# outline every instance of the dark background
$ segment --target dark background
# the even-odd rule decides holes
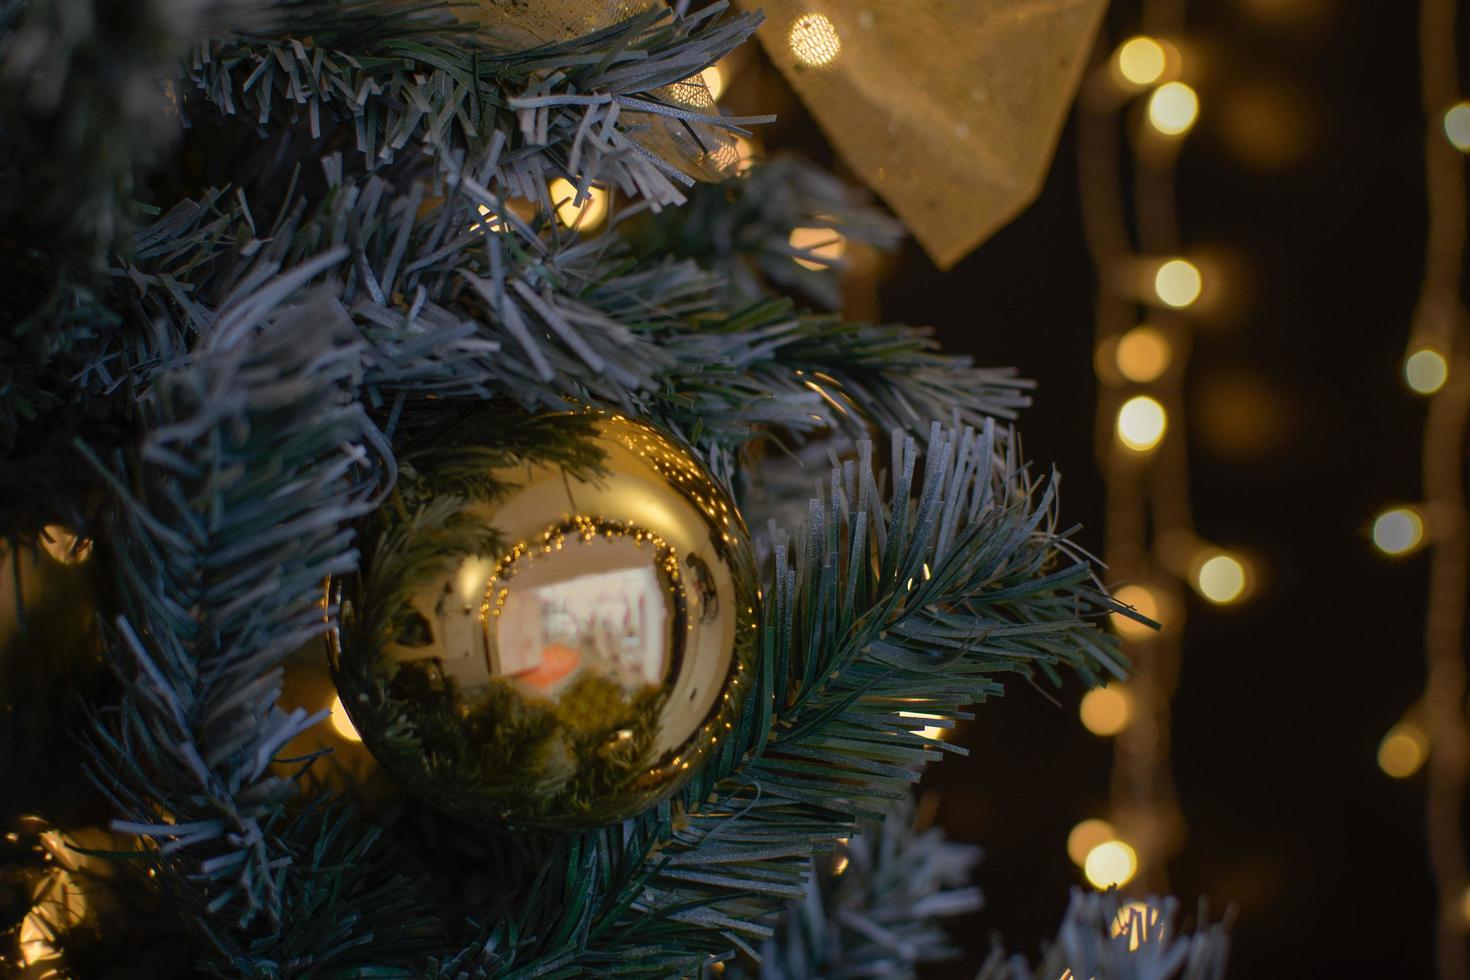
[[[1387,562],[1370,548],[1367,525],[1383,505],[1418,499],[1424,403],[1405,389],[1399,373],[1421,275],[1424,232],[1423,119],[1418,90],[1417,3],[1352,0],[1212,0],[1192,3],[1186,37],[1207,59],[1197,79],[1203,112],[1179,162],[1178,189],[1183,242],[1221,254],[1228,269],[1229,310],[1201,318],[1187,383],[1194,517],[1201,536],[1264,558],[1265,587],[1247,604],[1217,609],[1198,599],[1188,608],[1172,763],[1189,836],[1170,870],[1170,888],[1190,909],[1199,896],[1236,911],[1232,977],[1429,976],[1433,900],[1422,830],[1422,778],[1392,781],[1376,768],[1376,744],[1421,691],[1425,569],[1422,557]],[[943,275],[911,247],[882,287],[884,317],[936,325],[945,346],[989,364],[1015,365],[1040,385],[1022,426],[1029,456],[1063,471],[1063,516],[1083,523],[1082,542],[1100,549],[1103,487],[1094,453],[1093,294],[1096,277],[1081,237],[1074,122],[1068,126],[1042,198],[956,269]],[[1031,956],[1054,931],[1071,887],[1084,881],[1064,850],[1068,830],[1083,817],[1105,815],[1111,748],[1079,724],[1075,686],[1055,706],[1033,689],[1014,684],[1006,699],[983,706],[958,739],[974,754],[934,768],[923,785],[939,796],[938,819],[954,837],[983,844],[987,854],[977,874],[989,907],[957,926],[969,949],[965,964],[933,975],[971,976],[994,930]],[[1138,31],[1136,2],[1113,3],[1109,37],[1118,40]]]

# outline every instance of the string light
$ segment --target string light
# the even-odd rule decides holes
[[[1156,622],[1161,619],[1159,602],[1152,590],[1140,585],[1127,585],[1115,591],[1114,598],[1120,603],[1132,607],[1140,614]],[[1110,617],[1114,629],[1124,638],[1136,640],[1146,638],[1155,634],[1153,629],[1127,616],[1114,612]]]
[[[1146,452],[1155,448],[1164,436],[1167,426],[1167,415],[1162,404],[1150,396],[1140,395],[1127,400],[1118,411],[1116,429],[1119,441],[1128,448],[1136,452]]]
[[[1372,535],[1375,546],[1385,554],[1396,556],[1408,554],[1418,548],[1424,540],[1424,522],[1418,511],[1410,507],[1396,507],[1381,513],[1374,521]]]
[[[1144,944],[1154,939],[1161,938],[1162,928],[1162,916],[1159,909],[1141,901],[1133,901],[1125,904],[1120,908],[1112,925],[1111,934],[1114,938],[1127,936],[1129,952],[1135,952]]]
[[[820,13],[806,13],[793,22],[788,34],[788,43],[795,59],[801,64],[813,67],[827,66],[836,60],[841,50],[841,42],[836,29],[830,19]]]
[[[1112,825],[1103,819],[1091,818],[1082,821],[1072,828],[1067,839],[1067,852],[1073,863],[1080,867],[1085,864],[1088,854],[1099,845],[1116,838],[1116,832]]]
[[[792,229],[788,240],[792,249],[806,254],[794,257],[797,264],[805,268],[817,271],[830,268],[842,259],[846,251],[846,238],[834,229],[819,227],[800,227]]]
[[[726,89],[726,78],[724,72],[718,64],[705,68],[701,73],[701,77],[712,100],[718,101]]]
[[[1168,340],[1159,330],[1146,325],[1141,325],[1131,329],[1118,340],[1114,356],[1117,369],[1122,376],[1135,383],[1148,383],[1156,380],[1167,370],[1172,354]]]
[[[606,191],[595,186],[589,188],[588,194],[581,204],[576,203],[576,186],[564,178],[555,178],[548,186],[548,192],[558,219],[563,226],[587,232],[599,226],[607,215],[608,205]]]
[[[1400,722],[1389,731],[1380,743],[1377,756],[1378,765],[1385,774],[1398,779],[1406,779],[1415,774],[1428,758],[1430,745],[1427,735],[1418,725],[1410,722]]]
[[[79,544],[77,535],[65,527],[53,524],[43,527],[42,548],[54,559],[64,565],[73,565],[85,562],[91,554],[93,545],[91,539],[82,539]]]
[[[1462,101],[1448,110],[1444,115],[1443,124],[1446,136],[1454,147],[1462,152],[1470,153],[1470,101]]]
[[[1167,67],[1167,52],[1161,43],[1152,37],[1136,36],[1124,42],[1118,49],[1115,61],[1116,68],[1124,79],[1135,86],[1144,87],[1157,82],[1163,75]]]
[[[910,730],[914,733],[929,739],[943,739],[948,733],[950,729],[939,726],[923,726]],[[898,716],[906,718],[926,720],[942,720],[942,716],[931,714],[906,711],[900,711]]]
[[[1440,351],[1426,346],[1412,352],[1406,357],[1403,368],[1404,378],[1409,387],[1419,394],[1430,395],[1441,389],[1448,379],[1448,361]]]
[[[1093,90],[1079,97],[1079,178],[1089,250],[1102,282],[1096,305],[1098,413],[1103,422],[1113,413],[1113,436],[1098,443],[1107,492],[1105,565],[1123,581],[1148,582],[1119,589],[1115,597],[1151,621],[1168,611],[1172,629],[1162,633],[1115,612],[1110,619],[1137,669],[1125,693],[1128,714],[1148,724],[1121,723],[1114,746],[1111,803],[1114,812],[1128,815],[1128,844],[1111,833],[1082,855],[1094,864],[1087,878],[1101,887],[1142,876],[1141,885],[1152,891],[1167,890],[1167,859],[1177,847],[1183,822],[1169,774],[1170,702],[1176,681],[1183,632],[1179,627],[1181,582],[1166,572],[1174,568],[1171,540],[1191,537],[1186,434],[1183,429],[1158,453],[1170,421],[1184,419],[1184,365],[1189,345],[1173,343],[1189,328],[1184,316],[1170,315],[1162,320],[1167,331],[1140,321],[1140,305],[1183,310],[1200,300],[1205,284],[1200,268],[1175,254],[1180,238],[1172,197],[1177,153],[1169,152],[1197,121],[1201,103],[1194,89],[1176,80],[1186,69],[1179,51],[1162,39],[1139,35],[1125,40],[1087,83]],[[1140,155],[1132,166],[1120,167],[1129,101],[1117,93],[1153,88],[1142,107],[1147,129],[1176,138],[1168,143],[1145,139],[1133,143]],[[1188,0],[1177,0],[1166,18],[1144,9],[1147,24],[1181,23]],[[1130,384],[1151,386],[1118,405],[1117,385]],[[1108,706],[1121,692],[1111,692],[1089,705]],[[1109,275],[1112,269],[1133,269],[1138,277]],[[1125,171],[1137,178],[1127,190],[1120,183]],[[1104,732],[1119,721],[1105,718]]]
[[[331,706],[331,725],[340,737],[350,742],[360,742],[361,738],[350,718],[339,696],[336,696]]]
[[[1147,113],[1150,124],[1160,133],[1167,136],[1178,136],[1188,132],[1196,122],[1199,111],[1199,103],[1196,91],[1184,82],[1172,81],[1158,87],[1149,99]]]
[[[1198,593],[1211,602],[1223,605],[1238,601],[1246,592],[1248,577],[1245,565],[1238,557],[1225,553],[1217,553],[1201,562],[1194,576],[1194,583]]]
[[[1154,282],[1154,291],[1159,300],[1173,308],[1187,308],[1197,301],[1203,290],[1203,277],[1197,266],[1184,258],[1175,258],[1163,262],[1156,271]]]
[[[1079,704],[1079,712],[1082,723],[1093,734],[1105,737],[1116,735],[1127,726],[1131,715],[1131,705],[1127,693],[1118,687],[1101,687],[1088,691]]]
[[[1097,845],[1089,851],[1083,865],[1084,875],[1095,888],[1103,890],[1124,885],[1134,877],[1138,869],[1137,855],[1133,848],[1121,840],[1113,839]]]

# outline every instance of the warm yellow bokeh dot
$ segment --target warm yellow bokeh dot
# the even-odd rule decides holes
[[[1137,36],[1123,43],[1117,51],[1116,60],[1117,69],[1124,79],[1137,86],[1145,86],[1157,82],[1165,72],[1167,65],[1167,52],[1161,43],[1153,38],[1145,36]]]
[[[1119,410],[1116,422],[1116,432],[1121,443],[1131,450],[1138,452],[1151,451],[1162,440],[1167,428],[1167,415],[1162,404],[1149,396],[1140,395],[1127,400]]]
[[[1158,298],[1167,305],[1176,308],[1183,308],[1192,305],[1201,295],[1203,288],[1203,277],[1198,267],[1186,259],[1174,258],[1162,263],[1156,271],[1154,279],[1154,291]]]
[[[1372,531],[1372,535],[1375,546],[1386,554],[1397,556],[1407,554],[1418,548],[1424,539],[1424,522],[1418,511],[1410,507],[1397,507],[1384,512],[1375,519]]]
[[[1440,351],[1425,347],[1414,351],[1406,357],[1403,369],[1405,380],[1409,387],[1417,393],[1428,395],[1436,392],[1444,385],[1448,378],[1448,361]]]
[[[813,227],[799,227],[793,229],[789,237],[789,244],[793,249],[803,251],[814,258],[795,257],[796,264],[812,270],[820,270],[830,268],[844,256],[846,249],[846,240],[840,233],[831,228]]]
[[[1142,585],[1127,585],[1117,590],[1113,597],[1121,604],[1132,607],[1140,614],[1156,622],[1160,620],[1161,609],[1157,598],[1151,590]],[[1155,635],[1154,629],[1127,616],[1114,612],[1110,617],[1115,631],[1125,638],[1140,639]]]
[[[1427,759],[1430,747],[1427,735],[1418,725],[1408,722],[1400,722],[1391,729],[1381,742],[1378,751],[1378,763],[1383,772],[1392,777],[1402,779],[1410,777],[1419,770]]]
[[[1140,325],[1129,330],[1119,339],[1115,352],[1115,360],[1119,373],[1129,380],[1138,383],[1152,382],[1161,376],[1169,366],[1172,354],[1168,340],[1160,331],[1150,326]]]
[[[1128,936],[1128,950],[1137,951],[1143,944],[1161,938],[1162,916],[1159,909],[1141,901],[1131,901],[1121,906],[1112,924],[1111,933],[1113,937]]]
[[[1126,692],[1118,687],[1106,687],[1089,690],[1080,702],[1079,712],[1082,723],[1091,733],[1105,737],[1116,735],[1126,727],[1131,717],[1131,702]]]
[[[1201,563],[1195,575],[1195,588],[1205,599],[1217,604],[1228,604],[1236,601],[1244,595],[1248,581],[1246,565],[1237,557],[1224,553],[1214,555]]]
[[[555,178],[548,186],[549,195],[559,221],[567,228],[574,228],[583,232],[591,231],[601,224],[607,214],[608,206],[607,193],[604,189],[594,186],[589,189],[587,198],[579,205],[575,203],[577,191],[575,185],[564,178]]]
[[[1149,100],[1147,112],[1150,124],[1160,133],[1170,136],[1182,135],[1191,129],[1198,117],[1199,103],[1197,94],[1190,86],[1182,82],[1174,81],[1165,84],[1156,89]]]
[[[339,696],[334,699],[330,709],[331,713],[331,725],[340,737],[350,742],[360,742],[361,738],[350,718]]]
[[[717,64],[705,68],[701,73],[701,77],[712,100],[718,101],[726,89],[726,78],[724,70]]]
[[[1453,146],[1463,152],[1470,153],[1470,101],[1463,101],[1446,111],[1443,122],[1446,135]]]
[[[1467,887],[1461,898],[1460,905],[1460,910],[1462,918],[1468,927],[1470,924],[1470,887]]]
[[[938,726],[923,726],[910,730],[914,733],[929,739],[944,739],[949,732],[949,728]],[[905,718],[928,720],[942,720],[941,716],[932,714],[906,711],[900,711],[899,716]]]
[[[1078,823],[1069,833],[1067,843],[1067,852],[1071,860],[1080,867],[1085,864],[1088,854],[1096,847],[1115,838],[1116,833],[1112,825],[1103,819],[1091,818]]]
[[[79,542],[76,534],[61,525],[48,525],[43,528],[42,547],[51,557],[60,563],[70,565],[85,562],[90,556],[93,547],[91,539],[83,539]]]
[[[788,34],[788,42],[795,59],[802,64],[815,67],[828,65],[837,59],[841,50],[841,42],[835,27],[829,18],[819,13],[806,13],[793,22]]]
[[[1120,840],[1113,839],[1097,845],[1089,851],[1083,865],[1084,874],[1090,883],[1100,890],[1123,885],[1133,878],[1137,870],[1137,856],[1132,847]]]

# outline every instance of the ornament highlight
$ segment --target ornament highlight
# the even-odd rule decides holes
[[[747,531],[731,500],[687,448],[652,426],[616,415],[566,414],[536,420],[555,429],[560,461],[496,448],[495,431],[465,432],[404,453],[403,507],[386,506],[365,533],[362,574],[331,584],[341,621],[329,638],[333,671],[352,725],[385,768],[442,809],[471,821],[520,827],[581,828],[625,819],[672,795],[722,743],[752,682],[759,628],[756,570]]]

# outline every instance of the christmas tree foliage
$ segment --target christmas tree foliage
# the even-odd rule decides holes
[[[939,352],[922,328],[852,323],[796,304],[836,302],[832,272],[795,268],[779,245],[795,226],[822,224],[879,245],[894,241],[894,224],[810,164],[778,159],[736,176],[733,139],[764,120],[720,116],[698,75],[753,34],[759,15],[648,4],[443,3],[414,0],[0,0],[0,517],[20,584],[31,553],[67,529],[95,545],[88,572],[46,582],[44,623],[27,622],[5,648],[6,766],[13,781],[65,790],[17,793],[15,807],[42,819],[11,834],[4,873],[28,900],[6,906],[8,961],[79,975],[302,977],[688,975],[718,966],[782,976],[903,975],[949,948],[933,919],[975,905],[962,879],[974,856],[896,818],[925,765],[959,749],[912,731],[911,711],[947,728],[1013,677],[1121,679],[1127,668],[1099,621],[1118,611],[1058,516],[1055,482],[1026,464],[1010,422],[1027,401],[1025,381]],[[591,409],[639,420],[684,443],[756,530],[761,599],[754,667],[732,724],[672,797],[623,822],[576,831],[463,826],[380,774],[360,780],[287,749],[327,717],[287,682],[292,658],[325,659],[324,636],[341,611],[322,583],[356,576],[389,596],[399,587],[371,560],[391,546],[419,560],[495,551],[494,528],[464,526],[457,508],[503,492],[487,474],[499,461],[596,468],[561,412]],[[1224,954],[1217,931],[1160,942],[1130,959],[1104,898],[1078,899],[1043,975],[1213,978]],[[37,878],[64,874],[92,898],[38,918]],[[102,800],[112,836],[81,835],[79,796]],[[832,461],[793,484],[783,466],[814,451]],[[402,738],[439,738],[438,765],[456,767],[454,739],[420,726]],[[473,423],[475,442],[433,452],[443,432]],[[555,712],[519,707],[520,738]],[[488,740],[503,735],[490,710],[472,726]],[[610,206],[606,228],[593,229],[592,197]],[[1032,975],[995,960],[984,976]]]

